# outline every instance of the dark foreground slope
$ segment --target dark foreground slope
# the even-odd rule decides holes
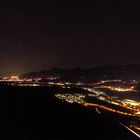
[[[5,139],[12,140],[10,139],[16,140],[14,139],[23,140],[65,140],[69,139],[71,140],[75,139],[80,140],[78,139],[83,139],[88,140],[86,139],[100,140],[104,139],[109,140],[109,139],[118,140],[134,140],[137,138],[116,122],[108,119],[92,111],[90,111],[83,107],[76,104],[68,104],[64,102],[61,102],[54,97],[54,93],[61,92],[63,89],[55,88],[43,88],[37,87],[39,88],[11,87],[0,87],[0,129],[1,127],[0,135],[0,139],[5,140]]]

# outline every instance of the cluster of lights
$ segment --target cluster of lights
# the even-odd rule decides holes
[[[83,99],[86,97],[84,95],[80,94],[73,94],[75,95],[69,94],[56,94],[55,96],[60,99],[63,100],[64,100],[70,103],[80,103],[85,101]]]
[[[131,113],[132,111],[132,115],[140,116],[140,102],[128,99],[121,100],[119,99],[115,96],[110,96],[108,95],[104,92],[100,90],[106,88],[115,91],[122,92],[126,92],[135,91],[135,87],[133,86],[124,88],[120,87],[112,86],[108,86],[102,85],[111,82],[121,82],[121,80],[108,80],[104,81],[101,81],[95,84],[100,86],[93,86],[85,85],[84,83],[80,82],[76,83],[64,82],[54,82],[52,81],[47,83],[47,85],[52,86],[57,85],[55,86],[59,86],[63,88],[69,88],[74,85],[77,86],[81,85],[80,86],[80,88],[81,88],[89,92],[90,93],[84,94],[77,94],[79,93],[73,94],[56,94],[55,96],[60,99],[62,100],[66,100],[67,102],[72,103],[76,102],[80,104],[82,104],[86,106],[96,106],[101,108],[107,110],[114,112],[115,110],[115,109],[108,108],[104,106],[104,107],[98,104],[88,103],[90,102],[85,101],[86,96],[87,97],[91,98],[93,97],[106,102],[110,103],[110,104],[126,108],[130,110]],[[16,85],[17,86],[41,86],[41,83],[39,82],[41,79],[42,78],[25,79],[21,79],[17,76],[13,76],[9,77],[5,77],[1,80],[6,81],[10,81],[17,82]],[[120,112],[116,110],[116,113],[117,112],[119,113]],[[123,112],[122,114],[127,114]],[[52,78],[53,80],[53,77],[49,77]],[[129,116],[130,114],[128,112]],[[136,82],[135,80],[134,82]],[[93,101],[94,103],[94,100]]]
[[[32,82],[34,80],[32,79],[22,79],[18,77],[20,76],[11,76],[9,77],[4,77],[0,79],[0,82],[26,82],[24,81],[28,82]]]
[[[91,109],[91,108],[96,109],[96,111],[100,114],[101,114],[100,110],[103,110],[114,113],[127,116],[140,117],[140,102],[134,100],[126,99],[121,99],[115,95],[115,96],[107,94],[103,89],[107,89],[121,93],[122,93],[118,95],[123,95],[124,92],[125,93],[133,93],[137,92],[135,89],[137,82],[136,80],[125,82],[121,80],[109,80],[101,81],[97,83],[86,84],[82,82],[78,82],[74,83],[61,81],[54,81],[59,78],[49,76],[51,77],[45,78],[50,81],[45,83],[41,82],[41,78],[40,78],[21,79],[17,76],[12,76],[10,77],[5,77],[1,79],[0,80],[2,82],[7,82],[11,84],[11,85],[22,86],[46,86],[44,85],[53,86],[58,86],[62,88],[66,88],[77,87],[85,90],[85,93],[78,93],[68,94],[70,93],[55,94],[55,98],[56,97],[61,100],[70,103],[77,103]],[[133,123],[130,125],[126,125],[128,126],[132,129],[135,130],[140,131],[140,125],[137,125]],[[94,101],[95,99],[102,101],[98,103]],[[122,86],[117,86],[119,85],[124,85]]]
[[[119,106],[126,108],[131,111],[135,113],[136,115],[140,115],[140,102],[128,99],[123,99],[121,100],[119,99],[115,96],[110,96],[106,94],[106,93],[95,89],[89,88],[83,88],[86,89],[88,91],[92,92],[92,95],[91,93],[87,95],[90,97],[95,97],[99,99],[100,100],[102,100],[111,104]]]
[[[136,88],[133,86],[124,88],[120,87],[110,86],[97,86],[99,87],[94,87],[98,89],[99,88],[105,89],[103,88],[108,89],[109,89],[113,91],[123,92],[127,92],[132,91],[130,92],[135,92],[137,91],[133,88]]]
[[[20,81],[19,77],[17,76],[12,76],[10,77],[4,77],[0,79],[0,81],[4,82],[8,81],[6,82],[11,81]]]
[[[110,96],[105,93],[105,92],[98,90],[95,88],[82,88],[87,91],[89,92],[86,94],[76,94],[78,93],[72,94],[56,94],[55,96],[60,99],[63,100],[64,100],[70,103],[74,103],[76,102],[87,107],[95,107],[100,108],[107,111],[117,113],[123,115],[132,116],[136,116],[140,117],[140,102],[138,102],[133,100],[125,99],[120,99],[115,96]],[[99,103],[98,104],[96,103],[95,105],[94,100],[96,97],[99,100],[101,100],[110,104],[114,105],[113,109],[112,106],[108,107]],[[123,111],[119,109],[118,111],[117,106],[124,108],[125,108],[129,111]],[[87,97],[93,99],[93,102],[91,99],[90,102],[87,100],[85,100]]]
[[[123,80],[114,79],[116,80],[103,80],[93,84],[98,85],[109,83],[113,82],[111,83],[117,82],[121,82]]]
[[[133,106],[139,106],[140,108],[140,102],[139,102],[132,100],[128,99],[124,99],[124,101],[125,103],[130,105]]]

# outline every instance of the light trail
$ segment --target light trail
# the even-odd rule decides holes
[[[125,125],[124,124],[120,122],[121,125],[123,126],[135,135],[139,138],[140,138],[140,135],[138,134],[130,128]]]

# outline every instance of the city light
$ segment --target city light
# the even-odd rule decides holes
[[[99,87],[94,87],[98,89],[99,88],[105,89],[109,89],[113,91],[123,92],[127,92],[131,91],[132,92],[136,92],[135,88],[134,90],[135,87],[133,86],[124,88],[122,87],[108,86],[97,86]]]
[[[70,93],[55,94],[55,98],[56,97],[64,101],[66,101],[70,103],[77,103],[82,105],[86,107],[100,108],[100,109],[119,114],[123,115],[132,116],[140,116],[140,102],[127,98],[121,98],[121,99],[115,95],[115,96],[107,94],[107,90],[106,92],[101,89],[108,89],[112,91],[116,91],[116,93],[127,93],[136,92],[135,88],[137,81],[135,80],[128,82],[124,82],[121,80],[111,80],[101,81],[97,83],[93,84],[94,83],[88,84],[90,83],[87,84],[79,81],[79,82],[72,83],[68,81],[55,81],[56,77],[49,77],[48,76],[48,82],[44,83],[45,82],[41,82],[42,78],[28,78],[24,79],[20,78],[17,76],[12,76],[10,77],[4,77],[1,79],[1,83],[2,81],[6,82],[10,82],[11,86],[30,86],[34,87],[39,86],[57,86],[63,88],[68,88],[75,87],[81,89],[85,91],[85,93],[78,93],[68,94]],[[96,100],[102,101],[103,104],[97,103],[95,103],[95,99]],[[125,112],[123,109],[123,108],[127,110]],[[119,86],[122,84],[124,86]],[[109,105],[111,106],[107,106],[107,104]],[[49,78],[50,78],[50,82],[49,79]]]

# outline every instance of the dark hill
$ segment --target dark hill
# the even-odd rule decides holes
[[[106,65],[104,66],[91,68],[89,69],[75,68],[77,69],[65,69],[53,68],[49,70],[45,71],[35,72],[27,73],[20,76],[22,78],[31,78],[40,77],[44,78],[48,76],[57,76],[63,81],[79,81],[90,82],[102,79],[102,80],[109,79],[117,79],[132,80],[134,79],[139,80],[140,78],[140,65],[126,65],[116,66],[110,65]]]

